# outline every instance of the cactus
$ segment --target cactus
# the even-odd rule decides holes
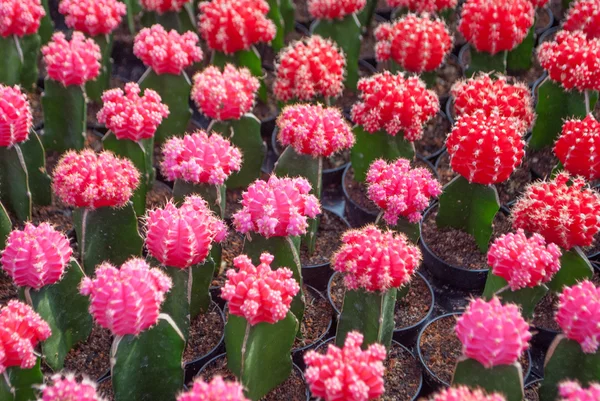
[[[141,19],[142,24],[147,27],[158,24],[169,30],[174,30],[180,33],[183,33],[188,30],[195,30],[195,23],[193,15],[192,4],[189,0],[142,0],[138,2],[143,12]]]
[[[472,390],[465,386],[458,386],[445,389],[434,395],[428,401],[506,401],[505,397],[497,393],[487,394],[480,389]]]
[[[177,401],[220,401],[224,400],[233,401],[249,401],[243,394],[243,388],[238,382],[228,382],[223,380],[221,376],[215,376],[209,383],[205,382],[200,378],[195,380],[190,390],[177,396]]]
[[[600,123],[598,123],[592,114],[588,114],[583,120],[571,119],[564,122],[562,129],[562,133],[554,145],[554,153],[566,171],[573,175],[581,175],[589,181],[600,179],[600,156],[598,152],[600,149]]]
[[[565,31],[581,31],[589,38],[600,38],[600,3],[596,0],[579,0],[574,2],[568,11],[562,26]]]
[[[0,202],[0,251],[4,250],[6,239],[10,233],[12,228],[12,223],[8,214],[4,206]]]
[[[411,244],[403,234],[397,234],[388,230],[382,231],[371,224],[359,230],[350,230],[343,235],[341,247],[332,258],[332,266],[334,270],[344,273],[344,283],[347,288],[341,314],[339,318],[336,336],[336,345],[341,346],[351,331],[358,330],[365,336],[365,344],[379,343],[390,348],[394,326],[394,312],[398,290],[408,285],[422,258],[419,248]],[[403,297],[407,292],[400,290]]]
[[[588,388],[583,388],[579,383],[571,381],[566,381],[559,384],[559,393],[561,397],[559,401],[592,401],[600,397],[600,384],[596,383],[591,383]]]
[[[458,1],[456,0],[429,0],[425,1],[419,0],[386,0],[387,4],[391,7],[395,8],[406,9],[412,12],[421,14],[423,13],[442,14],[448,10],[456,8]]]
[[[86,401],[105,401],[97,394],[96,383],[86,378],[78,381],[73,374],[66,374],[64,375],[58,374],[53,376],[52,377],[52,383],[44,386],[41,389],[41,398],[37,401],[67,401],[71,400]]]

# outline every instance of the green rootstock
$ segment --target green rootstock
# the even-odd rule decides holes
[[[27,165],[19,144],[9,147],[0,147],[0,201],[5,205],[8,210],[12,212],[19,221],[23,222],[31,219],[32,203],[32,196],[30,191]]]
[[[521,43],[514,49],[508,52],[507,59],[507,69],[510,71],[526,71],[530,69],[533,63],[532,60],[533,52],[535,44],[535,23],[529,30],[527,35]]]
[[[40,35],[42,44],[45,44],[49,42],[54,31],[54,24],[51,18],[50,10],[48,0],[42,0],[41,2],[44,8],[46,13],[44,17],[42,18],[40,26],[38,30],[38,34]]]
[[[40,366],[40,359],[38,358],[35,366],[30,369],[22,369],[18,367],[12,367],[7,369],[4,375],[0,375],[0,400],[5,401],[34,401],[38,399],[38,389],[43,384],[44,378]]]
[[[167,12],[160,14],[153,11],[144,11],[144,12],[141,18],[141,22],[144,27],[150,27],[153,25],[158,24],[164,27],[167,31],[174,30],[181,34],[185,33],[187,31],[195,31],[197,30],[195,22],[195,18],[191,3],[186,3],[179,12]]]
[[[502,74],[506,74],[507,64],[507,53],[505,50],[494,55],[486,52],[479,52],[471,46],[470,49],[470,56],[471,60],[468,64],[465,75],[470,78],[479,72],[489,73],[494,72]]]
[[[505,279],[495,275],[490,271],[488,274],[483,294],[483,297],[488,300],[495,296],[499,297],[503,304],[510,303],[516,304],[520,306],[523,317],[527,319],[532,319],[535,307],[548,292],[548,287],[544,284],[531,288],[527,287],[519,290],[512,291]]]
[[[107,35],[98,35],[91,38],[97,43],[100,48],[101,54],[101,66],[99,75],[95,80],[87,82],[85,86],[87,97],[98,104],[101,100],[101,96],[105,90],[109,89],[110,85],[109,81],[112,73],[112,61],[111,57],[113,45],[113,37],[112,33]]]
[[[136,32],[135,27],[135,16],[141,12],[141,6],[138,0],[123,0],[126,6],[127,10],[127,24],[131,35],[135,35]]]
[[[280,0],[280,10],[284,24],[284,29],[285,35],[289,34],[295,30],[295,14],[296,8],[294,4],[293,0]]]
[[[46,156],[44,148],[38,135],[33,131],[31,131],[28,140],[19,144],[18,145],[22,151],[24,160],[27,168],[29,188],[31,193],[33,204],[43,206],[50,205],[52,200],[51,179],[46,170]]]
[[[421,236],[420,225],[419,223],[410,223],[407,219],[403,217],[399,217],[396,224],[391,226],[387,224],[383,218],[384,212],[381,212],[379,216],[377,217],[378,225],[384,228],[388,228],[393,231],[404,234],[413,244],[417,244]]]
[[[260,55],[256,48],[252,47],[251,49],[237,52],[231,55],[227,55],[218,51],[214,51],[212,56],[211,63],[213,65],[222,68],[229,63],[241,67],[246,67],[256,77],[260,79],[260,87],[258,92],[258,96],[260,100],[266,103],[267,101],[267,89],[263,79],[265,74],[262,67],[262,63]]]
[[[9,216],[7,211],[0,201],[0,253],[4,249],[7,238],[12,229],[12,224]]]
[[[41,44],[41,38],[39,34],[35,34],[31,35],[26,35],[18,39],[22,51],[23,61],[20,77],[20,83],[26,90],[30,91],[37,83],[39,74],[38,69],[38,60]]]
[[[367,0],[365,6],[362,11],[358,12],[358,18],[360,23],[364,30],[368,30],[371,24],[375,11],[377,7],[378,0]]]
[[[24,61],[22,51],[17,37],[13,36],[7,37],[0,37],[0,54],[2,54],[2,60],[0,68],[0,83],[10,86],[16,85],[20,83],[22,66]]]
[[[569,251],[564,251],[560,259],[560,269],[548,284],[549,289],[559,294],[565,286],[572,286],[585,279],[591,279],[593,275],[593,268],[589,260],[578,246]]]
[[[267,16],[274,24],[276,28],[276,34],[269,46],[277,53],[282,49],[284,45],[285,29],[285,22],[283,18],[280,0],[268,0],[269,7],[269,11]]]
[[[458,361],[454,374],[452,385],[465,385],[471,388],[481,388],[488,393],[496,392],[504,395],[507,401],[521,401],[524,399],[522,366],[518,363],[510,365],[501,365],[487,368],[474,359],[464,359]]]

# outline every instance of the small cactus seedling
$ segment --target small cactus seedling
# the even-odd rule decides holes
[[[97,392],[96,383],[86,378],[78,381],[73,374],[68,374],[64,375],[58,374],[52,377],[52,383],[44,386],[41,389],[41,397],[37,401],[69,401],[73,400],[82,401],[106,401]]]
[[[260,257],[260,264],[254,266],[248,255],[240,255],[234,259],[234,267],[240,271],[227,270],[227,280],[222,289],[221,297],[227,301],[230,313],[225,328],[225,341],[227,353],[227,365],[244,386],[247,397],[256,401],[288,378],[292,369],[291,350],[299,324],[295,316],[290,310],[294,298],[300,291],[300,286],[293,277],[294,273],[285,266],[272,270],[273,255],[264,252]]]
[[[554,145],[554,153],[566,171],[573,175],[577,175],[582,176],[589,181],[600,180],[600,124],[591,113],[582,120],[572,119],[565,121],[562,128],[562,133]]]
[[[563,30],[568,31],[581,31],[589,38],[600,38],[600,2],[597,0],[579,0],[572,3],[564,20],[562,26]]]
[[[418,247],[410,244],[405,236],[388,230],[382,231],[371,224],[361,229],[347,231],[342,238],[342,245],[331,261],[333,269],[344,274],[344,282],[347,289],[337,327],[336,342],[338,346],[342,345],[351,331],[357,330],[364,334],[366,344],[380,343],[389,348],[391,344],[394,327],[394,313],[398,291],[401,297],[406,295],[410,281],[421,260],[421,253]]]
[[[386,357],[386,348],[380,344],[370,344],[366,350],[361,349],[363,342],[363,335],[358,332],[354,331],[347,334],[343,347],[338,347],[332,344],[328,346],[325,355],[312,350],[306,353],[304,359],[307,366],[305,373],[305,378],[313,396],[324,401],[335,401],[339,400],[354,401],[366,401],[378,399],[384,392],[384,367],[383,362]]]
[[[187,0],[140,0],[139,4],[142,12],[141,21],[143,25],[147,27],[158,24],[169,30],[173,29],[180,33],[190,30],[195,30],[194,2]]]
[[[583,388],[579,383],[572,381],[566,381],[559,384],[559,394],[560,396],[559,401],[594,401],[600,399],[600,384],[596,382],[590,384],[587,388]]]
[[[224,381],[222,377],[216,375],[210,382],[206,382],[201,378],[197,378],[194,382],[191,389],[188,391],[179,395],[176,401],[221,401],[225,400],[230,401],[250,401],[243,395],[243,387],[239,383]]]
[[[443,390],[433,395],[428,401],[506,401],[505,397],[497,393],[486,394],[485,392],[480,389],[472,390],[465,386],[459,386],[455,387],[451,387]]]
[[[464,385],[474,388],[479,387],[488,392],[496,392],[501,394],[509,401],[519,401],[523,399],[523,375],[522,368],[518,360],[527,349],[532,335],[529,331],[529,325],[520,314],[518,306],[511,304],[502,305],[499,299],[495,297],[486,302],[482,299],[473,299],[457,322],[455,330],[458,337],[462,344],[463,356],[457,364],[452,383],[454,385]]]

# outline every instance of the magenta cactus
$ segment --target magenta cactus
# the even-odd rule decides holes
[[[86,39],[82,32],[74,32],[69,42],[63,32],[57,32],[52,37],[52,41],[47,45],[42,48],[43,59],[46,66],[48,77],[53,80],[59,82],[65,86],[80,86],[91,80],[93,80],[99,75],[101,64],[100,65],[101,54],[99,46],[95,43],[93,39]]]
[[[600,383],[592,383],[586,388],[583,387],[578,383],[574,381],[566,381],[559,384],[559,389],[560,399],[557,401],[597,401],[600,397]]]
[[[458,386],[445,389],[434,395],[429,401],[506,401],[503,395],[497,393],[487,394],[480,389],[472,390],[465,386]]]
[[[10,86],[0,85],[0,147],[9,147],[27,140],[33,124],[31,108],[27,97],[18,86]]]
[[[4,0],[0,9],[0,37],[5,38],[14,35],[20,37],[35,34],[38,30],[42,19],[46,14],[40,0]]]
[[[195,380],[192,387],[188,392],[180,394],[177,398],[177,401],[250,401],[243,395],[243,388],[238,382],[225,382],[221,376],[216,376],[208,383],[200,378]]]
[[[104,401],[104,399],[98,395],[95,382],[85,378],[79,382],[72,373],[64,375],[58,374],[53,376],[52,377],[52,384],[43,387],[41,398],[37,401]]]
[[[90,36],[105,35],[111,34],[118,26],[121,22],[122,17],[126,15],[127,9],[125,4],[117,0],[62,0],[59,5],[59,12],[65,16],[65,22],[68,27],[74,30],[82,32]]]
[[[559,325],[567,338],[579,342],[584,353],[595,353],[598,349],[600,345],[600,288],[595,286],[591,281],[585,280],[571,287],[565,287],[559,297],[559,301],[558,310],[556,314],[556,321]]]

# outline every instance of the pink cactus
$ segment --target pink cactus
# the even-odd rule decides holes
[[[372,163],[367,173],[366,180],[368,187],[368,197],[384,211],[383,217],[388,225],[393,226],[397,224],[399,218],[402,217],[415,224],[422,219],[421,213],[428,207],[431,199],[436,197],[442,192],[440,183],[432,176],[431,172],[424,168],[417,168],[411,169],[410,162],[404,158],[388,164],[385,160],[379,159]]]
[[[439,110],[439,101],[436,93],[427,89],[425,83],[415,76],[405,78],[401,73],[395,74],[386,71],[382,73],[360,79],[358,83],[360,101],[352,107],[352,120],[357,124],[362,125],[365,130],[372,133],[382,130],[394,136],[401,132],[408,141],[415,141],[421,138],[423,134],[423,125],[430,119],[436,115]]]
[[[378,399],[384,392],[384,381],[383,377],[385,369],[383,363],[386,357],[386,348],[380,344],[370,344],[366,350],[360,349],[363,342],[363,335],[358,332],[354,331],[347,334],[343,349],[333,345],[328,346],[326,354],[320,354],[315,351],[310,351],[305,354],[304,359],[307,366],[305,373],[305,377],[313,396],[326,401],[365,401]]]
[[[161,102],[161,98],[159,94],[153,90],[146,89],[143,96],[140,96],[140,88],[138,84],[131,82],[125,85],[125,91],[119,88],[112,89],[105,91],[102,97],[103,107],[97,114],[98,122],[105,124],[108,129],[112,131],[119,140],[128,139],[126,140],[138,141],[153,137],[158,127],[164,118],[168,117],[169,113],[169,107]]]
[[[343,84],[346,65],[345,55],[334,42],[316,35],[312,35],[308,38],[291,43],[279,53],[276,69],[276,77],[273,87],[273,92],[278,100],[285,102],[294,99],[302,101],[310,100],[316,97],[333,98],[340,96],[343,90]]]
[[[202,378],[198,378],[194,381],[193,386],[188,392],[180,394],[176,401],[250,401],[244,397],[242,385],[236,382],[227,382],[223,380],[221,376],[215,376],[209,383],[205,382]]]
[[[253,76],[247,68],[237,68],[231,64],[227,64],[222,72],[216,67],[210,66],[201,72],[197,73],[193,78],[194,83],[191,94],[192,98],[201,112],[210,118],[221,121],[230,120],[236,120],[240,118],[246,113],[251,111],[255,101],[256,94],[260,86],[258,79]]]
[[[45,46],[41,50],[46,68],[48,77],[53,80],[61,83],[65,86],[80,86],[91,80],[95,80],[99,76],[101,55],[100,49],[93,39],[85,37],[82,32],[74,32],[70,41],[68,42],[63,32],[57,32],[52,36],[52,40]]]
[[[240,150],[219,134],[213,133],[209,136],[203,131],[196,131],[195,133],[186,135],[182,138],[175,137],[167,141],[163,147],[163,160],[161,164],[161,173],[171,181],[179,179],[197,184],[207,183],[213,185],[223,185],[225,181],[232,173],[241,170],[242,156]]]
[[[10,147],[16,144],[27,140],[32,126],[32,114],[30,105],[27,96],[22,92],[18,86],[11,87],[0,84],[0,147]]]
[[[590,383],[587,388],[583,388],[579,383],[572,381],[566,381],[559,384],[559,393],[561,398],[557,401],[596,401],[600,399],[600,384],[596,382]]]
[[[202,60],[203,56],[202,50],[198,46],[199,39],[197,34],[190,31],[180,34],[177,31],[173,30],[167,32],[161,25],[156,24],[151,27],[142,29],[137,35],[134,40],[133,52],[145,65],[151,68],[157,75],[168,74],[177,75],[181,74],[183,70],[193,64]]]
[[[285,107],[276,121],[279,129],[278,141],[285,146],[292,146],[297,153],[311,155],[315,157],[328,157],[333,154],[352,147],[354,143],[354,137],[350,125],[346,122],[339,109],[331,107],[324,107],[320,104],[314,105],[301,104]]]
[[[420,264],[422,256],[419,248],[410,244],[404,234],[396,234],[391,230],[382,231],[372,224],[359,229],[350,230],[343,234],[341,247],[332,258],[332,266],[334,270],[344,273],[344,281],[347,288],[352,290],[361,289],[371,292],[379,291],[384,292],[391,288],[399,288],[410,282],[415,271]]]
[[[35,34],[38,30],[42,19],[46,14],[40,0],[3,0],[0,4],[0,37],[6,38],[12,35],[19,37]]]
[[[547,241],[555,243],[564,249],[569,250],[576,246],[586,247],[592,245],[595,236],[600,230],[600,220],[597,215],[600,208],[600,196],[597,192],[585,187],[585,180],[578,178],[572,178],[566,173],[560,173],[554,180],[534,183],[527,188],[522,198],[518,200],[512,211],[513,228],[541,234]]]
[[[10,300],[7,305],[0,309],[0,351],[0,374],[4,373],[8,368],[15,366],[24,369],[29,369],[35,366],[37,359],[37,355],[35,349],[38,343],[47,339],[51,336],[51,330],[47,323],[29,306],[16,300]]]
[[[555,319],[567,338],[578,342],[584,352],[592,354],[597,352],[600,345],[600,287],[596,287],[590,280],[585,280],[571,287],[565,287],[559,297],[559,304]]]
[[[116,208],[123,207],[130,199],[140,180],[140,174],[130,160],[117,158],[112,152],[104,151],[98,154],[91,150],[87,149],[79,152],[69,151],[60,159],[53,173],[53,189],[57,196],[65,203],[70,206],[91,209],[102,207],[112,207]]]
[[[171,202],[167,203],[164,208],[157,208],[148,212],[146,220],[146,246],[150,254],[164,265],[184,269],[203,262],[209,254],[214,241],[221,242],[228,233],[224,222],[216,217],[207,204],[200,196],[193,195],[186,198],[183,204],[178,208]]]
[[[249,50],[255,44],[260,42],[269,43],[276,36],[276,26],[267,16],[269,9],[269,3],[264,0],[213,0],[209,2],[201,2],[199,6],[200,13],[198,24],[198,28],[202,36],[207,43],[210,49],[229,54],[244,50]]]
[[[593,114],[589,114],[582,120],[572,119],[564,122],[562,129],[562,133],[554,146],[554,152],[566,171],[574,175],[580,175],[590,181],[600,179],[600,123],[594,118]]]
[[[136,335],[156,324],[159,317],[160,307],[165,298],[165,294],[172,288],[172,280],[158,268],[151,268],[143,259],[133,258],[123,264],[120,269],[108,263],[97,266],[94,280],[86,276],[82,281],[80,287],[80,293],[91,298],[89,311],[100,326],[110,330],[115,336]]]
[[[42,387],[42,397],[37,401],[104,401],[104,399],[98,395],[95,382],[85,378],[78,382],[73,374],[61,375],[60,374],[52,376],[52,384]]]
[[[90,36],[105,35],[111,34],[118,26],[121,22],[122,18],[127,12],[127,8],[125,4],[117,0],[61,0],[59,7],[59,12],[65,16],[65,22],[68,27],[74,30],[82,32]]]
[[[231,269],[227,271],[227,280],[222,288],[221,297],[228,302],[229,310],[231,314],[245,318],[251,326],[264,322],[273,324],[285,318],[289,310],[293,298],[299,292],[300,288],[293,276],[292,271],[285,267],[274,270],[270,266],[274,259],[270,253],[263,253],[260,257],[261,264],[254,266],[250,258],[245,255],[237,256],[234,260],[234,265],[239,271]]]
[[[308,218],[315,218],[321,211],[319,200],[314,196],[310,194],[311,186],[305,178],[279,178],[273,175],[267,181],[257,180],[248,187],[247,191],[243,193],[242,209],[233,215],[233,222],[236,230],[243,234],[254,232],[267,238],[275,236],[296,236],[305,234],[308,227]]]
[[[190,2],[190,0],[141,0],[140,3],[143,8],[148,11],[154,11],[160,14],[171,12],[178,12],[182,9],[185,4]]]
[[[583,31],[588,38],[600,38],[600,0],[579,0],[571,3],[570,7],[563,23],[562,28],[567,31]]]
[[[448,388],[441,391],[428,400],[431,401],[506,401],[504,397],[496,392],[488,395],[481,390],[480,389],[472,390],[465,386],[457,386],[459,387]]]
[[[387,0],[388,5],[393,8],[405,8],[412,12],[421,13],[438,13],[438,14],[447,9],[452,9],[456,8],[458,1],[456,0]]]
[[[308,0],[308,10],[311,16],[316,19],[323,19],[327,20],[342,19],[351,14],[360,12],[366,6],[366,0]]]
[[[487,302],[481,298],[473,299],[457,322],[455,329],[457,335],[463,346],[463,354],[468,358],[474,359],[487,368],[502,365],[510,365],[517,362],[520,357],[529,346],[529,341],[532,336],[529,330],[529,325],[522,317],[518,307],[514,304],[502,305],[499,299],[495,297]]]

